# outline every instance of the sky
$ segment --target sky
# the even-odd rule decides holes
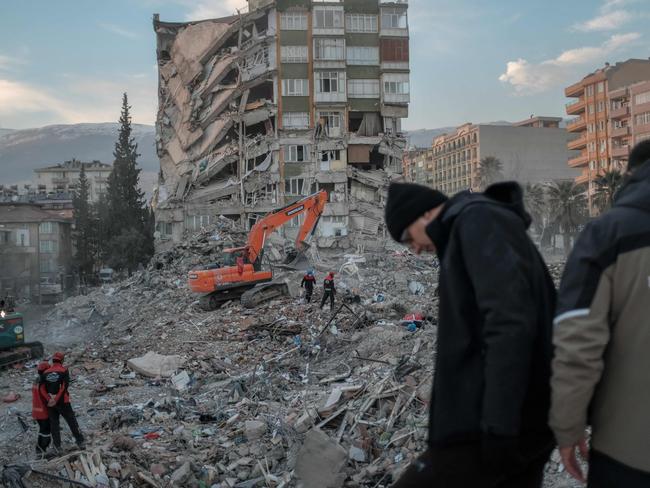
[[[605,63],[650,56],[650,0],[498,0],[409,0],[409,22],[411,33],[411,97],[410,116],[402,125],[409,130],[460,125],[465,122],[516,121],[535,115],[564,116],[563,89]],[[20,129],[62,123],[109,122],[118,120],[122,91],[129,94],[134,123],[154,124],[157,105],[156,43],[152,25],[152,13],[159,13],[162,21],[185,21],[229,15],[246,5],[245,0],[28,0],[18,2],[0,0],[0,128]]]

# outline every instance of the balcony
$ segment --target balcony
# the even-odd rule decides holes
[[[68,178],[57,177],[53,177],[52,180],[52,184],[55,185],[64,185],[70,182]]]
[[[583,166],[587,164],[589,160],[589,156],[586,152],[576,157],[568,159],[568,163],[569,167],[579,167]]]
[[[579,82],[574,84],[569,86],[570,87],[565,88],[565,96],[570,97],[577,97],[581,96],[584,92],[584,85],[583,87],[582,81]]]
[[[580,131],[585,128],[586,128],[586,121],[584,117],[578,117],[571,120],[567,123],[567,131],[570,132],[575,132]]]
[[[97,183],[108,183],[108,177],[94,177],[94,181]]]
[[[575,183],[579,185],[582,184],[587,183],[591,180],[589,171],[586,171],[586,172],[575,178]]]
[[[587,144],[587,135],[585,134],[573,140],[569,141],[567,145],[569,150],[577,150],[585,148]]]
[[[579,99],[579,100],[566,104],[566,111],[568,115],[576,115],[582,113],[585,109],[586,103],[584,99]]]
[[[629,125],[624,127],[612,128],[611,131],[611,137],[613,138],[629,136],[630,134],[630,129]]]
[[[621,106],[616,108],[612,108],[610,111],[610,118],[615,119],[623,118],[624,117],[629,116],[630,112],[629,106],[625,105],[626,106]]]
[[[380,5],[389,4],[395,4],[408,5],[408,0],[381,0],[379,1]]]
[[[629,146],[627,145],[621,145],[619,146],[613,146],[612,149],[611,153],[613,158],[616,158],[625,159],[628,157],[629,153]]]
[[[615,90],[609,92],[609,96],[610,100],[622,99],[627,97],[628,91],[626,87]]]

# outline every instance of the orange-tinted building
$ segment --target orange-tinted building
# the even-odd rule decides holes
[[[576,116],[567,123],[567,130],[577,136],[568,143],[568,148],[580,152],[568,161],[568,165],[581,171],[575,182],[587,184],[590,206],[595,187],[595,179],[607,169],[625,168],[631,145],[645,138],[650,138],[650,60],[631,59],[612,66],[608,64],[565,89],[565,96],[576,99],[566,105],[566,114]]]

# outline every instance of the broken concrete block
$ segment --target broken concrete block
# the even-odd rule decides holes
[[[267,429],[266,423],[261,421],[255,420],[250,421],[246,421],[244,429],[247,440],[252,440],[261,438],[265,433]]]
[[[173,472],[170,479],[172,486],[186,486],[185,484],[188,480],[192,474],[190,461],[187,461],[180,467]]]
[[[183,365],[185,361],[181,356],[175,355],[166,356],[150,351],[143,356],[131,359],[127,361],[128,367],[140,374],[144,376],[152,378],[161,377],[170,377]]]
[[[355,446],[350,446],[348,454],[349,459],[354,461],[361,462],[366,462],[366,452],[362,449]]]
[[[189,386],[191,379],[187,371],[181,371],[179,374],[172,376],[171,381],[175,388],[180,391],[184,390]]]
[[[295,473],[303,488],[336,488],[341,487],[346,475],[342,472],[347,460],[348,455],[345,449],[319,429],[311,429],[306,436],[296,463]]]

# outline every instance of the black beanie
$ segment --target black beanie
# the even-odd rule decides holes
[[[404,231],[416,220],[428,211],[437,207],[448,200],[447,196],[437,190],[421,185],[410,183],[393,183],[389,186],[385,212],[385,217],[386,225],[391,236],[395,241],[400,242]]]

